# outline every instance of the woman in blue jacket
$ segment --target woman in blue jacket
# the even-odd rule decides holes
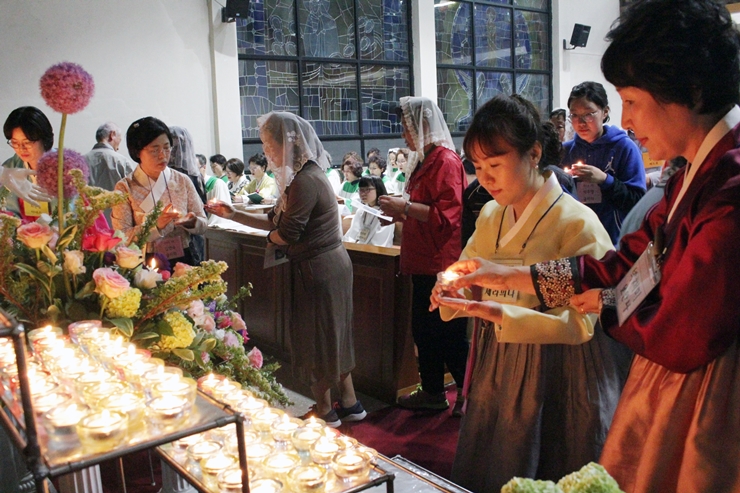
[[[576,85],[572,90],[568,100],[569,118],[576,132],[574,139],[563,144],[564,151],[561,165],[568,169],[576,179],[577,194],[580,201],[594,210],[609,234],[613,244],[617,244],[622,223],[626,215],[646,192],[646,180],[642,156],[637,146],[624,131],[614,126],[605,125],[609,120],[609,107],[606,91],[600,83],[589,81]]]

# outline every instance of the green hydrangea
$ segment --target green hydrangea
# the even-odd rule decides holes
[[[618,484],[601,465],[591,462],[578,471],[565,476],[558,482],[558,486],[562,489],[564,493],[623,493]]]
[[[177,348],[186,348],[192,343],[195,336],[195,333],[191,324],[180,311],[171,311],[164,314],[164,319],[172,328],[174,336],[163,335],[159,342],[160,349],[164,351],[170,351]]]
[[[136,288],[131,288],[122,295],[109,301],[106,308],[106,315],[110,318],[130,318],[134,317],[139,308],[142,296],[142,292]]]
[[[502,487],[501,493],[563,493],[560,487],[551,481],[536,480],[525,478],[515,477]]]

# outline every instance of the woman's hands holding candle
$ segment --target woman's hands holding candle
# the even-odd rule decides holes
[[[165,207],[157,220],[157,228],[161,230],[165,228],[169,223],[176,220],[180,218],[181,213],[174,208],[171,203],[165,206]]]
[[[195,227],[197,220],[197,216],[192,212],[188,212],[187,214],[176,220],[175,219],[175,224],[182,227],[187,229],[191,229]]]
[[[598,184],[604,183],[608,175],[598,168],[590,165],[577,162],[570,167],[570,174],[582,181]]]
[[[208,201],[205,205],[205,210],[208,212],[227,219],[232,219],[236,212],[235,208],[231,205],[220,201],[211,200],[213,201]]]

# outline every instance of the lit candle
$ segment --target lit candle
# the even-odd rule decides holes
[[[287,482],[292,491],[296,493],[312,493],[323,489],[327,480],[327,473],[324,468],[313,464],[294,467],[287,475]]]
[[[326,436],[323,436],[311,445],[310,454],[312,460],[318,464],[329,464],[332,458],[339,450],[339,444],[334,440]]]
[[[102,411],[93,411],[81,419],[77,425],[77,430],[81,443],[85,446],[95,451],[101,452],[110,450],[122,442],[126,438],[127,422],[127,416],[119,412],[105,409]]]
[[[285,442],[289,440],[295,431],[303,424],[302,420],[296,418],[292,418],[285,413],[280,419],[274,421],[271,426],[271,431],[273,439],[277,442]]]
[[[144,423],[143,419],[145,408],[145,401],[144,396],[141,392],[129,391],[125,391],[120,393],[116,393],[103,398],[99,402],[91,404],[100,409],[107,409],[124,413],[128,415],[129,425],[129,429],[138,429],[142,427]]]
[[[129,390],[128,385],[122,382],[114,380],[110,380],[88,385],[83,388],[83,399],[91,407],[96,406],[101,399],[116,394],[123,393]]]
[[[148,268],[149,270],[154,272],[158,272],[158,269],[156,259],[153,257],[152,257]]]
[[[224,437],[224,445],[228,453],[234,455],[238,455],[238,434],[233,433]],[[245,431],[243,435],[244,439],[245,446],[249,447],[253,444],[258,442],[259,438],[258,434],[252,431]]]
[[[300,463],[300,459],[297,454],[288,452],[281,452],[268,456],[262,461],[264,475],[271,478],[283,481],[287,473],[294,467]]]
[[[456,280],[462,276],[462,274],[458,272],[450,271],[446,270],[437,274],[437,280],[440,285],[444,287],[451,287],[455,280]]]
[[[225,426],[219,427],[213,429],[208,431],[207,434],[210,440],[213,440],[223,444],[225,443],[227,437],[231,436],[235,436],[236,430],[236,425],[232,423]]]
[[[142,378],[147,372],[157,370],[157,368],[164,365],[163,359],[155,358],[150,358],[145,361],[134,361],[124,367],[123,372],[124,378],[130,383],[134,384],[134,385],[143,389]]]
[[[56,450],[71,448],[79,445],[79,441],[77,431],[77,425],[82,418],[86,414],[86,410],[74,403],[68,405],[56,407],[45,414],[43,422],[50,440],[49,447]]]
[[[176,379],[172,379],[153,385],[152,394],[154,396],[172,395],[185,398],[190,409],[194,404],[197,393],[197,385],[194,379],[184,377]]]
[[[46,325],[46,326],[32,330],[27,333],[27,338],[29,342],[33,345],[37,341],[44,339],[55,339],[59,336],[63,335],[62,329],[58,327],[53,327],[50,325]]]
[[[291,442],[299,453],[304,453],[310,451],[311,447],[317,440],[323,436],[320,430],[315,428],[304,426],[294,431]]]
[[[283,487],[283,483],[279,480],[267,478],[263,478],[261,479],[257,479],[253,481],[250,481],[249,485],[250,493],[278,493],[282,491]]]
[[[189,410],[188,404],[185,398],[172,395],[165,395],[154,398],[148,402],[148,412],[152,422],[158,425],[169,427],[175,426],[181,423],[188,415],[187,411]]]
[[[222,445],[218,442],[203,440],[205,441],[199,441],[191,445],[187,449],[187,457],[194,462],[199,463],[204,459],[213,455],[221,451]]]
[[[281,417],[285,414],[284,411],[272,408],[264,408],[264,409],[257,411],[253,414],[251,419],[253,428],[258,432],[267,433],[270,431],[273,422]]]
[[[200,433],[196,434],[187,436],[175,441],[171,443],[174,453],[183,453],[192,445],[205,440],[205,433]]]
[[[235,456],[224,454],[223,452],[219,452],[201,460],[201,468],[203,476],[207,483],[216,483],[216,478],[221,472],[237,463],[237,460]]]
[[[238,467],[229,467],[220,473],[217,478],[218,488],[221,493],[242,493],[242,470]]]
[[[256,442],[247,447],[246,453],[247,457],[248,465],[250,472],[257,472],[261,469],[263,460],[273,452],[273,446],[267,443],[261,442]]]
[[[339,477],[348,480],[358,479],[363,477],[369,473],[369,458],[365,455],[352,450],[337,453],[332,460],[334,473]]]
[[[213,385],[211,392],[212,397],[220,401],[224,401],[225,396],[238,391],[242,389],[241,385],[225,377],[223,380]]]
[[[252,414],[268,406],[265,400],[255,398],[250,396],[244,400],[238,403],[234,406],[235,410],[244,413],[247,418],[251,418]]]
[[[158,365],[155,369],[148,371],[141,377],[140,382],[146,394],[151,396],[154,386],[161,383],[182,378],[182,369],[178,367],[166,366],[162,366]]]
[[[352,449],[356,447],[358,443],[356,439],[344,435],[337,438],[335,438],[341,450],[345,450]]]
[[[319,431],[323,430],[327,423],[323,420],[314,416],[310,416],[307,420],[304,421],[304,427],[309,428],[315,429]]]
[[[226,378],[221,375],[217,375],[210,373],[198,379],[197,383],[199,388],[204,392],[212,396],[213,389],[216,385]]]
[[[34,412],[38,414],[43,414],[58,406],[62,406],[71,401],[72,396],[68,393],[57,390],[36,397],[33,401]]]
[[[98,330],[102,328],[102,322],[99,320],[86,320],[72,323],[68,325],[68,332],[73,343],[79,343],[79,335],[90,330],[94,329]]]

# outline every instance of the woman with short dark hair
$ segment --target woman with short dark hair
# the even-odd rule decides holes
[[[228,188],[233,202],[239,202],[235,200],[235,198],[246,194],[245,189],[249,182],[249,179],[244,175],[245,167],[243,161],[237,158],[232,158],[227,161],[225,165],[225,171],[228,178]]]
[[[245,197],[254,193],[259,194],[262,199],[258,202],[273,203],[277,195],[277,186],[275,181],[267,172],[268,163],[266,158],[263,153],[257,153],[250,158],[249,163],[249,168],[253,178],[246,187],[245,192]],[[244,197],[237,197],[237,202],[244,199]],[[257,202],[249,197],[249,202]]]
[[[196,261],[190,246],[190,234],[204,234],[207,224],[202,202],[190,178],[186,175],[168,167],[173,141],[169,128],[164,122],[153,117],[145,117],[134,122],[128,129],[126,139],[130,156],[138,165],[136,169],[116,184],[115,189],[127,195],[128,201],[113,207],[111,219],[114,227],[129,235],[138,235],[147,216],[159,201],[164,204],[164,208],[147,240],[149,254],[156,252],[166,255],[173,266],[177,262],[195,265]]]
[[[378,246],[389,247],[393,245],[394,229],[393,225],[382,224],[379,216],[364,207],[377,211],[380,215],[380,209],[378,205],[378,198],[388,194],[383,181],[380,177],[372,175],[360,178],[358,191],[361,203],[352,219],[350,227],[342,240],[348,242],[374,245]]]

